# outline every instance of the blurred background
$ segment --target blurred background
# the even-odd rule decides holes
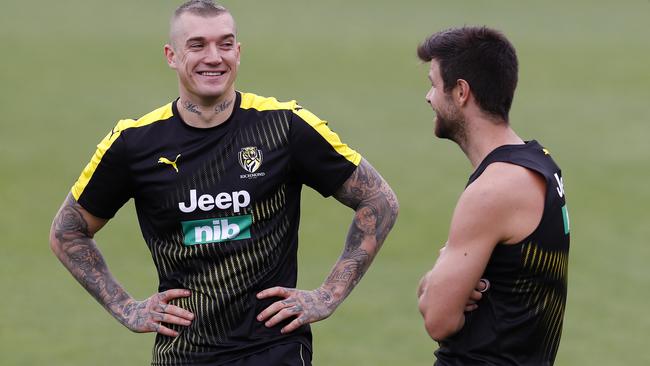
[[[448,27],[467,24],[486,25],[503,30],[517,48],[520,64],[520,80],[511,114],[512,125],[523,138],[542,141],[562,168],[571,217],[572,238],[569,273],[569,295],[557,365],[650,365],[649,337],[650,229],[649,149],[650,53],[650,1],[477,1],[455,2],[427,1],[222,1],[236,17],[243,54],[237,89],[286,100],[295,99],[323,119],[379,170],[397,192],[402,207],[398,223],[362,282],[330,319],[314,325],[314,365],[431,365],[435,346],[424,330],[414,294],[420,277],[433,263],[446,238],[451,212],[472,168],[455,144],[433,138],[433,114],[423,98],[428,89],[427,66],[418,61],[414,48],[429,34]],[[72,0],[53,2],[3,0],[0,15],[0,205],[0,232],[5,238],[0,248],[0,365],[142,365],[150,363],[153,334],[133,334],[121,326],[76,283],[50,251],[47,238],[52,217],[99,142],[120,118],[137,118],[177,97],[176,77],[163,60],[169,15],[181,1]],[[304,189],[298,286],[309,289],[319,286],[342,249],[352,212],[332,199],[326,200],[310,189]],[[142,299],[156,291],[157,281],[152,261],[138,228],[131,202],[96,237],[112,271],[133,296]]]

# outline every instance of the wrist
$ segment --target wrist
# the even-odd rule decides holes
[[[336,291],[336,286],[328,286],[322,285],[314,291],[318,299],[331,310],[334,310],[343,300],[345,298],[340,291]]]
[[[129,316],[137,306],[138,301],[131,297],[127,295],[117,299],[108,305],[108,309],[111,313],[121,324],[126,325],[129,320]]]

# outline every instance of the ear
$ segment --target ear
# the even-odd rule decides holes
[[[458,79],[456,83],[456,87],[454,89],[454,95],[456,99],[460,106],[464,106],[468,102],[469,98],[470,90],[470,85],[466,80],[462,79]]]
[[[173,48],[170,44],[165,44],[164,48],[164,52],[167,63],[170,68],[175,69],[176,67],[175,56],[175,52]]]
[[[241,47],[241,43],[238,42],[237,45],[237,65],[240,65]]]

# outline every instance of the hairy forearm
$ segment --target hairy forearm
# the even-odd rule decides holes
[[[133,301],[131,297],[115,279],[110,272],[89,230],[88,223],[82,214],[80,206],[72,199],[68,198],[54,219],[50,236],[50,246],[58,258],[80,284],[103,306],[117,319],[124,324],[126,315],[124,310],[126,304]]]
[[[388,185],[370,164],[363,160],[348,180],[335,195],[338,200],[355,210],[354,219],[349,229],[343,253],[335,264],[331,272],[320,288],[331,294],[331,304],[336,306],[347,297],[363,276],[381,247],[396,220],[398,212],[398,204],[396,196]]]

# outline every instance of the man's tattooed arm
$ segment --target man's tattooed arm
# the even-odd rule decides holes
[[[271,327],[290,317],[296,317],[293,321],[283,328],[282,333],[290,332],[303,325],[327,318],[349,294],[367,270],[383,243],[396,220],[399,208],[397,199],[391,188],[373,167],[363,159],[354,172],[334,195],[336,199],[355,210],[354,218],[349,230],[343,252],[322,285],[317,290],[307,291],[277,287],[265,290],[258,294],[258,298],[281,297],[285,299],[276,302],[259,314],[258,321],[266,321],[266,326]]]
[[[355,210],[355,214],[347,236],[343,252],[330,274],[321,287],[332,294],[333,305],[337,306],[353,289],[367,270],[396,221],[399,208],[397,198],[388,184],[367,161],[363,160],[352,175],[333,196],[342,203]]]
[[[97,218],[85,211],[75,200],[69,195],[54,219],[50,234],[50,245],[52,250],[77,281],[105,308],[121,323],[134,332],[156,332],[175,337],[178,333],[164,326],[160,322],[189,325],[192,317],[191,313],[167,303],[173,299],[179,297],[189,296],[189,290],[170,290],[154,295],[143,301],[137,301],[130,296],[111,274],[93,238],[94,234],[105,224],[107,220]]]

